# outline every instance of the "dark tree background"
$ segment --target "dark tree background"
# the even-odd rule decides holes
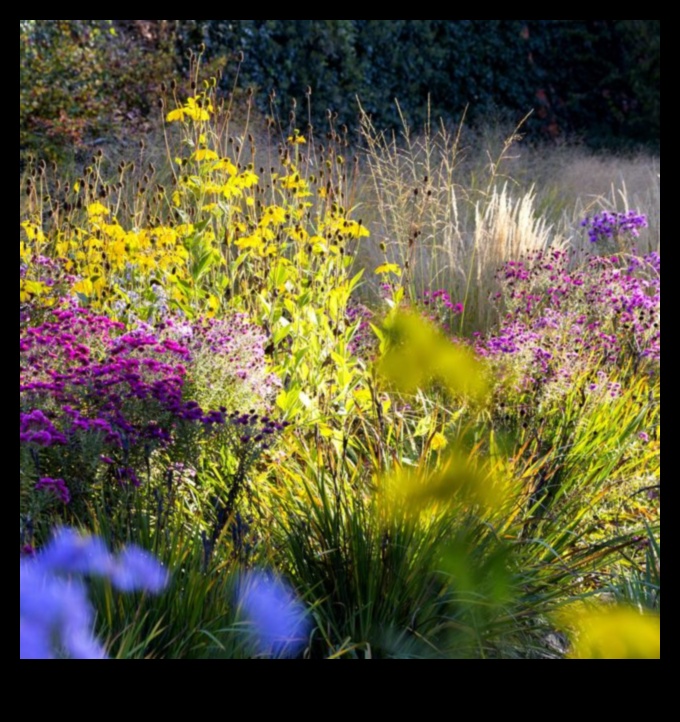
[[[469,122],[501,117],[512,122],[535,110],[525,129],[535,139],[579,138],[593,147],[630,148],[645,145],[658,151],[660,139],[660,20],[116,20],[112,21],[21,21],[21,146],[60,140],[60,134],[76,142],[127,118],[136,122],[149,112],[161,78],[188,71],[188,52],[203,45],[205,62],[217,65],[227,58],[222,86],[226,93],[232,88],[237,63],[232,60],[242,51],[244,60],[239,66],[239,86],[254,88],[262,112],[270,112],[270,92],[275,89],[278,114],[287,120],[293,97],[298,101],[296,122],[303,129],[307,121],[307,89],[311,88],[311,110],[314,126],[324,125],[328,108],[336,115],[337,122],[357,126],[357,96],[379,128],[399,125],[396,97],[407,120],[416,128],[425,121],[429,99],[432,115],[455,125],[466,107]]]

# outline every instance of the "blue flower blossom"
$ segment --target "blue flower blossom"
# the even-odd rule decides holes
[[[20,562],[20,658],[50,659],[62,656],[78,659],[90,659],[105,658],[105,652],[94,636],[92,630],[93,616],[84,585],[80,581],[55,576],[50,569],[31,558]]]
[[[82,574],[107,576],[110,572],[112,558],[103,542],[99,538],[83,536],[71,528],[63,528],[55,531],[52,539],[39,553],[36,560],[40,567],[49,572],[59,572],[67,574]]]
[[[88,600],[86,587],[77,575],[103,576],[109,579],[112,585],[121,591],[146,591],[158,594],[168,583],[168,573],[151,554],[133,545],[127,547],[118,555],[110,554],[101,539],[81,535],[75,530],[66,528],[57,531],[50,542],[39,552],[20,560],[20,658],[45,659],[64,657],[75,659],[101,659],[107,657],[105,649],[93,634],[94,613]]]
[[[305,645],[310,627],[304,605],[300,602],[291,588],[282,580],[272,574],[262,571],[251,571],[243,576],[240,580],[238,591],[238,602],[245,616],[252,625],[252,636],[260,654],[271,656],[294,656],[300,652]]]
[[[167,571],[161,566],[151,554],[140,548],[133,545],[130,545],[119,554],[109,577],[112,583],[118,590],[128,592],[140,590],[157,593],[164,589],[168,581]]]

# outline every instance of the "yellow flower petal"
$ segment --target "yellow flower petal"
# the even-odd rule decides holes
[[[182,121],[184,117],[184,109],[179,108],[172,111],[167,115],[166,120],[167,122]]]
[[[382,274],[393,273],[398,276],[401,276],[402,271],[398,265],[393,263],[387,263],[381,265],[375,269],[375,274]]]
[[[444,435],[440,432],[436,432],[432,438],[430,445],[431,449],[436,451],[446,447],[448,443]]]

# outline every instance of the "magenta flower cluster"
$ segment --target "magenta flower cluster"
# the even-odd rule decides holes
[[[208,343],[208,353],[228,355],[231,339],[217,323],[189,326],[188,341],[177,340],[146,325],[126,334],[122,324],[92,313],[87,309],[75,307],[57,309],[41,325],[22,329],[20,337],[20,440],[23,452],[24,471],[39,479],[34,487],[67,504],[78,490],[87,492],[93,477],[85,478],[89,463],[83,463],[82,448],[94,449],[100,473],[122,485],[138,486],[140,469],[148,468],[149,457],[154,449],[167,447],[176,441],[223,429],[234,444],[246,445],[249,453],[257,453],[271,445],[275,435],[284,425],[253,414],[228,413],[225,406],[207,412],[196,401],[186,398],[190,385],[188,367],[192,358],[192,346]],[[255,368],[241,358],[234,366],[247,375]],[[261,380],[263,394],[275,384],[265,376]],[[79,488],[74,490],[73,470],[79,478]]]
[[[449,294],[446,290],[440,289],[433,292],[429,291],[424,291],[422,301],[423,305],[436,307],[440,306],[447,310],[457,314],[462,313],[463,309],[463,304],[459,303],[453,303]]]
[[[54,479],[50,477],[41,477],[35,486],[35,490],[47,490],[53,493],[62,503],[67,504],[70,502],[71,496],[70,492],[64,480],[60,478]]]
[[[48,322],[23,330],[20,341],[21,366],[20,389],[22,405],[20,441],[44,447],[67,443],[70,434],[79,431],[100,433],[106,444],[121,448],[145,441],[163,443],[170,442],[172,421],[183,420],[211,424],[223,418],[204,413],[195,402],[184,400],[182,392],[187,371],[185,364],[190,351],[172,339],[161,340],[152,334],[113,334],[123,328],[121,324],[102,316],[95,316],[85,309],[56,310]]]
[[[225,417],[228,423],[225,427],[225,432],[230,439],[232,447],[236,449],[240,448],[242,453],[249,449],[254,453],[259,453],[260,450],[269,448],[272,444],[275,434],[288,427],[290,423],[286,421],[278,422],[265,415],[259,415],[252,409],[247,413],[232,412]]]
[[[656,252],[643,257],[632,257],[624,262],[617,257],[591,257],[583,267],[572,269],[567,251],[552,250],[531,254],[522,260],[507,262],[497,275],[502,289],[498,296],[506,311],[500,329],[484,338],[477,336],[476,350],[485,357],[514,359],[523,370],[523,385],[540,387],[549,381],[569,382],[588,367],[622,365],[630,361],[637,367],[646,362],[658,364],[660,357],[660,257]],[[616,387],[609,389],[615,395]]]
[[[453,322],[455,317],[463,313],[464,307],[462,303],[458,302],[454,303],[450,295],[444,288],[433,291],[426,290],[418,301],[418,305],[423,307],[428,318],[439,325],[448,333],[454,333]]]
[[[374,316],[373,311],[366,306],[350,298],[345,311],[345,319],[346,323],[352,330],[351,340],[348,345],[348,349],[353,356],[363,359],[368,360],[375,355],[377,347],[377,339],[371,328],[371,321]]]

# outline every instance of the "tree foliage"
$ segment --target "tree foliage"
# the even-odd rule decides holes
[[[534,111],[525,129],[534,138],[580,137],[592,146],[628,147],[643,144],[658,147],[660,130],[660,20],[520,20],[114,20],[25,20],[20,23],[21,94],[20,139],[22,148],[56,149],[65,145],[78,145],[126,124],[139,124],[150,113],[158,84],[179,68],[188,69],[188,56],[204,46],[204,59],[215,64],[243,56],[242,62],[229,62],[221,84],[226,93],[237,85],[256,89],[261,111],[276,114],[283,124],[325,126],[328,109],[338,124],[357,125],[357,97],[377,127],[397,127],[403,119],[416,128],[424,123],[429,115],[455,125],[465,111],[469,122],[500,117],[514,122]],[[294,98],[297,105],[295,116],[289,117]]]
[[[394,99],[398,100],[407,121],[417,126],[426,120],[429,102],[431,114],[456,123],[465,109],[472,122],[498,113],[518,120],[534,108],[535,112],[526,129],[536,137],[555,138],[577,134],[590,144],[616,146],[659,143],[660,57],[659,20],[243,20],[197,20],[183,22],[178,29],[178,44],[185,49],[204,42],[208,55],[243,51],[245,59],[239,70],[242,82],[262,90],[262,106],[266,111],[268,93],[275,88],[280,111],[286,118],[292,97],[302,104],[310,87],[312,123],[321,123],[328,109],[337,114],[337,121],[351,126],[357,120],[356,96],[379,126],[397,126],[401,121]]]

